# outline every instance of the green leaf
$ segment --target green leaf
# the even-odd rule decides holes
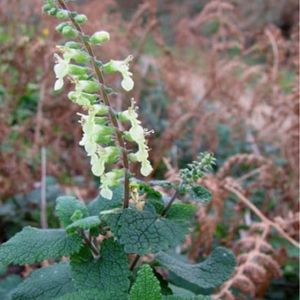
[[[96,287],[101,291],[105,291],[110,298],[107,299],[125,299],[129,288],[129,280],[128,278],[130,274],[128,267],[128,262],[127,255],[123,252],[122,247],[115,242],[114,242],[112,238],[104,241],[101,246],[100,259],[89,259],[81,262],[77,260],[76,261],[72,260],[71,265],[72,278],[74,279],[75,285],[78,290],[86,290],[93,289]]]
[[[191,198],[196,201],[204,204],[208,204],[211,200],[212,199],[212,195],[211,192],[201,185],[193,185],[188,191]]]
[[[154,208],[151,210],[140,211],[135,209],[124,209],[122,213],[117,213],[108,215],[105,217],[106,221],[109,225],[112,232],[120,244],[124,245],[124,251],[127,253],[136,253],[140,255],[143,255],[147,253],[155,253],[180,244],[184,238],[189,226],[189,222],[168,219],[158,216],[155,212]]]
[[[167,213],[167,218],[175,221],[189,224],[191,220],[195,214],[197,210],[197,208],[196,206],[192,204],[180,203],[174,203],[172,205]]]
[[[0,281],[0,299],[4,300],[8,300],[11,299],[10,294],[11,291],[14,290],[17,285],[22,281],[20,276],[16,275],[10,275]]]
[[[64,256],[68,256],[79,251],[82,244],[80,236],[68,236],[64,229],[39,229],[28,226],[8,241],[0,246],[0,262],[4,264],[8,264],[12,263],[17,264],[30,264],[50,258],[58,258]]]
[[[179,277],[203,289],[207,289],[216,288],[229,278],[233,271],[235,267],[235,258],[232,252],[222,247],[217,247],[212,253],[206,260],[200,263],[196,264],[190,264],[182,262],[167,254],[162,252],[157,255],[156,260],[162,265],[175,274]]]
[[[73,232],[77,230],[75,229],[81,228],[79,229],[87,230],[96,227],[100,225],[100,220],[98,216],[92,216],[81,219],[80,219],[67,226],[66,230],[68,231],[66,232]]]
[[[70,275],[70,268],[68,263],[61,263],[33,271],[27,279],[26,279],[20,284],[18,286],[12,295],[12,300],[48,300],[56,299],[66,293],[73,291],[74,287]]]
[[[90,215],[96,216],[94,215],[98,216],[100,212],[120,207],[122,206],[122,201],[124,193],[124,190],[122,186],[119,186],[114,189],[112,189],[113,193],[113,196],[111,200],[109,200],[105,198],[100,195],[94,200],[88,204],[88,208]]]
[[[137,278],[131,290],[130,295],[130,300],[139,300],[143,299],[152,300],[161,300],[162,298],[160,292],[161,288],[159,282],[153,273],[152,268],[148,265],[146,264],[142,266],[138,272]]]
[[[68,293],[59,298],[55,298],[55,300],[112,300],[111,295],[111,294],[105,291],[100,291],[100,290],[95,288],[95,289],[82,290],[74,292]],[[123,299],[127,300],[126,298]]]
[[[187,297],[171,295],[169,296],[167,296],[163,297],[163,300],[211,300],[211,297],[209,296],[198,295],[196,296]]]
[[[81,211],[82,215],[82,217],[86,217],[88,216],[88,212],[87,208],[84,203],[80,202],[79,200],[74,197],[70,196],[63,196],[56,199],[56,213],[58,216],[63,226],[66,227],[72,223],[71,217],[72,217],[75,211]]]

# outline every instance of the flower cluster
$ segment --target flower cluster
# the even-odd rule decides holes
[[[74,90],[68,93],[68,97],[71,101],[81,106],[85,112],[84,114],[80,113],[80,122],[82,126],[83,134],[80,144],[85,150],[90,159],[92,172],[95,176],[100,177],[101,185],[100,195],[111,200],[113,194],[111,188],[119,184],[124,174],[124,169],[112,167],[120,160],[122,150],[120,147],[120,143],[116,143],[117,138],[116,129],[111,123],[111,118],[115,117],[118,122],[122,121],[129,122],[131,126],[128,132],[121,132],[121,136],[124,140],[128,137],[137,144],[139,150],[135,153],[131,153],[128,157],[132,161],[136,161],[141,163],[141,174],[147,176],[151,173],[152,169],[151,165],[148,159],[148,148],[145,137],[145,131],[141,125],[133,101],[131,106],[127,110],[120,113],[116,113],[109,107],[109,103],[103,101],[103,91],[108,88],[101,82],[95,79],[93,72],[89,66],[90,63],[95,64],[94,57],[84,50],[80,42],[72,41],[68,41],[62,46],[57,46],[58,53],[54,54],[55,60],[54,72],[56,77],[56,81],[53,90],[58,91],[62,89],[66,80],[74,84]],[[43,7],[45,12],[65,21],[56,27],[56,30],[68,38],[76,38],[81,37],[82,40],[90,45],[101,45],[110,39],[109,33],[105,31],[99,31],[89,37],[76,29],[80,28],[73,23],[81,24],[85,23],[87,19],[85,15],[79,15],[75,12],[71,12],[57,7],[55,1],[47,0],[47,4]],[[111,60],[103,64],[97,61],[100,72],[107,73],[114,73],[119,72],[122,76],[121,86],[126,91],[132,90],[134,86],[134,82],[132,78],[132,74],[129,69],[129,65],[133,58],[130,54],[125,60]]]

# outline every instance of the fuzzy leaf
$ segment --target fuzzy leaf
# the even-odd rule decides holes
[[[188,297],[172,295],[168,296],[163,297],[163,300],[211,300],[211,297],[209,296],[204,296],[200,295]]]
[[[70,271],[69,264],[65,263],[61,263],[33,271],[28,278],[25,279],[15,290],[12,295],[12,300],[49,300],[56,299],[66,293],[73,291],[74,287],[70,275]]]
[[[66,227],[72,223],[71,217],[72,217],[75,211],[81,211],[82,215],[82,217],[87,217],[88,213],[87,208],[84,203],[80,202],[79,200],[74,197],[70,196],[63,196],[56,199],[56,213],[58,216],[63,226]]]
[[[196,201],[204,204],[208,204],[211,200],[212,196],[211,192],[201,185],[193,185],[189,190],[189,194],[192,199]]]
[[[82,290],[65,294],[61,297],[54,299],[57,300],[102,300],[112,300],[111,295],[111,294],[104,291],[100,291],[100,290],[95,288],[95,289]]]
[[[101,248],[100,259],[87,259],[81,262],[77,260],[71,260],[71,266],[72,278],[74,279],[76,288],[79,290],[88,290],[97,287],[100,291],[105,292],[111,297],[106,299],[126,299],[127,292],[129,288],[129,280],[128,278],[130,274],[128,267],[128,260],[126,255],[123,251],[121,246],[114,242],[113,239],[107,239],[102,243]]]
[[[76,231],[77,227],[78,228],[85,230],[86,230],[99,226],[100,222],[100,221],[99,217],[95,216],[91,216],[81,219],[80,219],[67,226],[66,230],[68,231],[66,232],[71,232]]]
[[[159,282],[153,273],[152,268],[148,265],[146,264],[142,266],[138,272],[137,278],[131,290],[130,295],[130,300],[139,300],[143,299],[152,300],[161,300],[162,298],[160,292],[161,288]]]
[[[140,255],[143,255],[150,252],[155,253],[180,244],[183,240],[189,226],[189,220],[188,222],[174,218],[173,220],[160,217],[156,214],[154,208],[142,211],[134,209],[125,209],[120,213],[111,214],[106,217],[106,220],[110,227],[114,235],[118,240],[120,244],[124,245],[124,249],[126,253],[136,253]]]
[[[0,281],[0,299],[3,300],[7,300],[11,299],[10,293],[11,295],[12,290],[14,290],[18,284],[22,281],[20,276],[16,275],[10,275]]]
[[[212,253],[206,260],[200,263],[196,264],[190,264],[182,262],[175,258],[167,254],[162,252],[157,255],[156,260],[162,265],[175,274],[179,277],[201,288],[206,289],[216,288],[229,278],[233,271],[235,266],[235,258],[232,252],[222,247],[217,247]]]
[[[21,265],[26,264],[30,264],[41,261],[48,258],[58,258],[64,256],[68,256],[79,251],[82,244],[80,236],[68,236],[63,229],[39,229],[27,226],[8,241],[0,246],[0,262],[4,264],[8,264],[12,263]]]

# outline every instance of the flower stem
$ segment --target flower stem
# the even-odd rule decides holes
[[[96,75],[99,82],[102,86],[101,91],[104,103],[108,107],[109,113],[109,117],[112,124],[115,129],[118,143],[122,151],[122,158],[124,170],[124,194],[123,207],[126,208],[129,206],[129,164],[125,142],[122,136],[117,119],[110,104],[109,98],[107,93],[103,87],[105,86],[103,74],[96,62],[95,55],[93,50],[89,42],[85,38],[84,40],[84,35],[83,31],[81,27],[72,16],[69,12],[69,17],[74,26],[80,34],[81,40],[90,56],[94,69]],[[58,2],[62,8],[70,12],[64,0],[58,0]]]

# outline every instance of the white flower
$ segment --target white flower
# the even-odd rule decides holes
[[[131,129],[130,127],[129,133],[131,137],[138,145],[138,150],[135,154],[135,157],[137,161],[141,163],[141,174],[144,176],[148,176],[152,171],[152,167],[148,159],[149,156],[148,151],[148,147],[146,143],[145,135],[143,127],[139,124],[141,123],[138,119],[137,120],[138,116],[134,107],[134,103],[133,101],[131,107],[128,108],[128,110],[123,112],[122,114],[129,120],[131,124]]]
[[[69,65],[70,59],[65,59],[61,58],[58,54],[54,54],[55,57],[57,61],[54,67],[54,71],[56,76],[56,80],[54,88],[55,91],[59,90],[63,87],[64,83],[64,78],[69,72]]]
[[[102,175],[101,178],[101,188],[100,195],[105,198],[108,199],[112,199],[113,193],[110,188],[115,186],[119,184],[121,178],[124,174],[124,171],[119,169],[115,169],[111,171]]]
[[[121,61],[116,60],[112,60],[103,66],[104,71],[109,72],[107,73],[116,72],[120,72],[122,75],[123,79],[121,83],[122,88],[127,91],[128,91],[132,90],[134,86],[134,82],[131,77],[132,77],[132,73],[129,70],[129,64],[131,60],[132,62],[133,56],[129,55],[125,60]]]

